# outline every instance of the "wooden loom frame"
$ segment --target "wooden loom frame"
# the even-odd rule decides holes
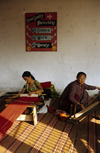
[[[22,121],[32,121],[34,124],[35,126],[37,123],[37,114],[36,105],[40,104],[42,102],[33,103],[35,102],[31,103],[28,107],[29,107],[33,108],[33,112],[32,115],[21,114],[17,119],[17,120]],[[40,83],[43,88],[43,89],[48,88],[52,87],[51,86],[51,81],[47,81],[49,82],[42,82]],[[38,94],[33,94],[30,96],[27,94],[20,94],[20,97],[38,97]],[[8,93],[6,92],[2,92],[1,91],[0,96],[3,96]],[[6,107],[9,103],[5,105]],[[44,95],[46,94],[42,94],[40,95]],[[17,94],[12,94],[15,95]],[[50,98],[49,99],[50,101]]]
[[[74,123],[79,123],[81,121],[88,115],[94,111],[98,108],[100,107],[100,91],[99,94],[95,95],[97,96],[93,98],[95,99],[92,100],[92,104],[87,107],[86,108],[82,110],[77,113],[76,112],[76,103],[74,106],[74,115],[70,115],[70,118],[66,121],[72,123],[76,124]],[[71,113],[72,111],[73,103],[72,105],[71,103]]]
[[[24,121],[33,122],[34,125],[37,125],[37,113],[36,106],[42,104],[41,102],[33,102],[29,105],[27,106],[33,108],[33,110],[32,114],[27,114],[29,115],[23,114],[22,114],[16,119],[19,121]],[[44,102],[49,101],[51,101],[51,98],[47,98],[49,99],[44,99]],[[26,97],[30,97],[26,94],[25,95]],[[6,106],[10,104],[9,102],[8,104],[4,105]],[[22,98],[24,95],[23,93]]]
[[[37,116],[36,105],[35,104],[31,104],[27,107],[29,107],[33,108],[33,112],[32,115],[21,114],[17,119],[19,121],[28,121],[28,122],[32,121],[34,125],[37,125]]]

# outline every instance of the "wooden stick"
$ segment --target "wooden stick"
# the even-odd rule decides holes
[[[30,104],[28,107],[34,107],[34,105],[40,105],[43,104],[43,103],[40,102],[32,102],[31,104],[30,103],[26,102],[27,103]],[[4,105],[7,107],[10,103]],[[21,103],[25,103],[25,102],[21,102]],[[18,101],[17,101],[18,102]]]
[[[32,95],[24,94],[20,94],[20,97],[38,97],[38,94],[30,94]]]
[[[39,95],[37,94],[30,94],[32,95],[24,94],[20,94],[20,97],[38,97],[40,95],[45,95],[47,94],[39,94]]]

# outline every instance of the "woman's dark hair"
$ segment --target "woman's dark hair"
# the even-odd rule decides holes
[[[28,71],[25,71],[22,75],[22,77],[27,77],[31,76],[32,79],[35,80],[34,76]]]
[[[87,75],[83,72],[79,72],[76,77],[77,78],[81,75],[85,75],[85,79]]]

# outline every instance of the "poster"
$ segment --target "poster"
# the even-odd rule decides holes
[[[26,13],[25,16],[25,29],[26,45],[26,51],[28,52],[33,51],[31,52],[38,51],[47,51],[45,52],[52,51],[57,51],[57,13],[55,12],[50,12],[46,13]]]

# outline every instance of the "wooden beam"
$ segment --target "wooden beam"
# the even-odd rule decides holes
[[[32,95],[24,94],[20,94],[20,97],[38,97],[38,94],[30,94]]]
[[[19,121],[33,121],[33,116],[31,115],[22,114],[16,119]]]

